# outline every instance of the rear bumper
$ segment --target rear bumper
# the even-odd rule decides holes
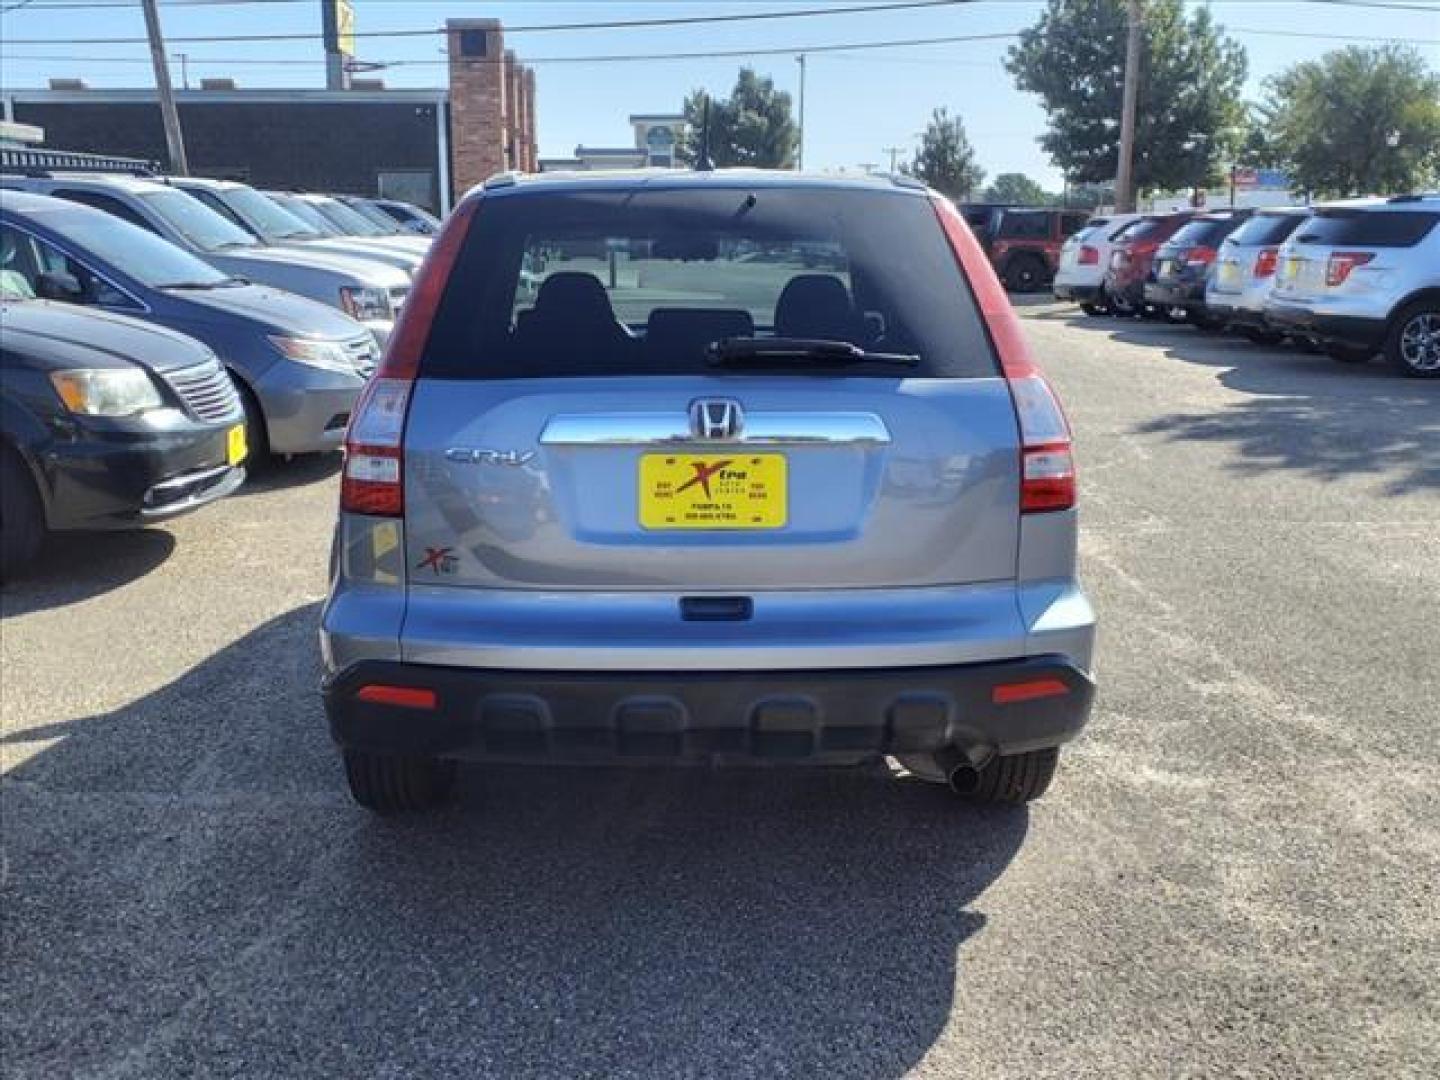
[[[1193,310],[1203,308],[1205,304],[1205,286],[1203,282],[1147,282],[1143,287],[1143,297],[1146,303],[1161,307],[1182,307]]]
[[[1103,287],[1099,284],[1063,283],[1057,280],[1053,286],[1053,295],[1060,300],[1068,300],[1080,303],[1098,303],[1103,301]]]
[[[1095,687],[1089,676],[1065,657],[1052,655],[1017,660],[937,667],[766,672],[574,672],[467,669],[375,660],[359,661],[324,682],[324,699],[332,735],[342,747],[372,751],[492,760],[647,761],[803,760],[824,764],[851,763],[887,753],[926,753],[953,746],[979,760],[989,753],[1011,754],[1058,745],[1074,737],[1087,721]],[[367,686],[397,687],[434,695],[432,708],[360,701],[357,696]],[[1021,684],[1051,692],[1030,698],[1020,689],[997,695],[997,688]]]
[[[1300,304],[1271,301],[1265,305],[1265,318],[1274,328],[1305,334],[1327,341],[1379,348],[1385,341],[1387,326],[1386,320],[1322,313]]]

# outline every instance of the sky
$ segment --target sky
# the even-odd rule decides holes
[[[536,68],[540,156],[568,156],[577,145],[628,145],[628,114],[677,111],[687,92],[700,87],[718,96],[727,94],[745,57],[606,63],[563,59],[614,54],[786,49],[783,55],[756,55],[747,62],[799,99],[800,67],[794,55],[815,46],[965,35],[1010,35],[1034,23],[1045,5],[1037,0],[983,0],[886,11],[861,11],[703,26],[548,31],[518,29],[566,23],[873,6],[877,0],[355,0],[357,32],[440,27],[447,17],[490,17],[507,25],[506,45]],[[936,106],[960,115],[988,175],[1025,172],[1055,191],[1062,181],[1037,143],[1046,122],[1037,98],[1017,91],[1002,62],[1012,37],[986,40],[809,54],[805,67],[804,154],[807,169],[888,168],[892,146],[904,161]],[[184,52],[192,85],[202,77],[232,76],[241,87],[324,86],[320,0],[159,0],[176,85],[182,77],[176,54]],[[1260,98],[1266,77],[1347,44],[1396,39],[1416,44],[1440,70],[1440,0],[1208,0],[1217,18],[1249,52],[1248,99]],[[79,44],[75,38],[144,36],[139,0],[0,0],[0,90],[43,87],[51,76],[80,77],[93,87],[145,87],[153,84],[145,45]],[[390,87],[429,87],[445,83],[442,37],[360,38],[359,59],[406,62],[377,73]],[[173,44],[178,36],[314,33],[314,41]],[[64,39],[60,44],[25,44],[25,38]]]

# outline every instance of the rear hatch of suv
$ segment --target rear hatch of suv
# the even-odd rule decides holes
[[[1336,296],[1359,297],[1368,292],[1383,292],[1391,272],[1436,225],[1439,217],[1434,211],[1402,209],[1390,204],[1371,206],[1322,207],[1301,226],[1281,250],[1273,295],[1279,300],[1304,304]],[[1383,319],[1389,311],[1378,310],[1373,317]]]
[[[826,596],[869,591],[878,599],[869,619],[912,616],[916,635],[989,619],[1011,636],[994,647],[1014,649],[1019,626],[1015,588],[1021,528],[1023,394],[1006,381],[981,312],[931,200],[919,191],[812,185],[648,184],[624,188],[584,185],[502,189],[480,198],[458,248],[403,403],[403,538],[408,569],[407,656],[444,662],[473,661],[423,647],[465,622],[457,601],[526,596],[509,637],[548,633],[564,620],[600,619],[621,639],[629,616],[644,621],[646,596],[695,601],[699,618],[726,618],[766,592],[783,591],[816,638],[845,630],[826,621],[867,616],[851,602],[827,608]],[[366,464],[367,427],[387,389],[381,378],[353,441],[346,479],[386,473],[385,463]],[[1056,444],[1068,435],[1046,390],[1038,409]],[[968,586],[984,597],[984,613],[959,601]],[[611,595],[613,603],[586,609],[581,594]]]
[[[437,583],[455,587],[720,590],[925,585],[1013,578],[1018,524],[1018,441],[1013,406],[976,310],[928,201],[890,192],[685,190],[497,196],[484,201],[450,280],[421,367],[406,438],[406,539],[413,550],[453,548],[466,553]],[[757,338],[840,341],[887,359],[708,356],[711,343]],[[525,265],[542,268],[533,301],[516,287]]]

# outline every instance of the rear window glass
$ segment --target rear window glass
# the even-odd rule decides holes
[[[1318,211],[1297,234],[1299,242],[1328,245],[1361,245],[1373,247],[1409,247],[1418,244],[1440,221],[1440,212],[1349,209]]]
[[[1051,224],[1051,215],[1047,212],[1012,212],[1004,213],[998,233],[998,238],[1011,239],[1049,239]]]
[[[918,363],[904,368],[874,362],[793,361],[773,369],[789,374],[810,369],[851,375],[993,377],[998,370],[977,306],[927,199],[897,193],[814,189],[736,188],[607,190],[598,188],[489,196],[477,212],[445,291],[422,361],[424,375],[445,378],[515,378],[560,376],[714,374],[705,348],[724,339],[777,337],[846,342],[870,353],[915,355]]]
[[[1133,221],[1111,237],[1113,241],[1142,239],[1153,233],[1158,232],[1166,219],[1158,218],[1143,218]]]
[[[1251,218],[1232,234],[1228,239],[1238,245],[1251,246],[1278,245],[1287,239],[1307,218],[1302,214],[1260,214]]]
[[[1178,246],[1203,246],[1216,247],[1236,226],[1234,219],[1213,219],[1204,218],[1194,220],[1181,227],[1168,242]]]

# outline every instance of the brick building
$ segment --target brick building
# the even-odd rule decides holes
[[[262,188],[299,189],[402,198],[444,212],[469,187],[500,171],[537,171],[535,74],[504,47],[503,29],[496,19],[447,20],[448,86],[435,89],[387,89],[380,81],[352,78],[348,89],[249,89],[223,79],[202,79],[199,89],[177,89],[176,98],[191,171],[198,175],[238,179]],[[52,79],[48,90],[7,90],[0,98],[4,119],[43,128],[46,148],[108,154],[164,162],[167,148],[154,90],[93,90],[76,80]]]

